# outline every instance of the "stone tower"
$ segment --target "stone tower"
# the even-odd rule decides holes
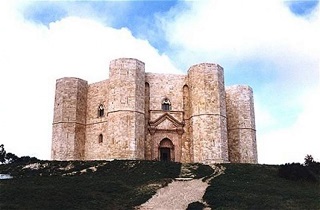
[[[84,150],[86,130],[86,117],[87,95],[87,91],[88,85],[86,81],[76,78],[63,78],[56,81],[56,87],[54,111],[52,145],[52,159],[59,160],[63,160],[84,159]]]
[[[109,71],[109,91],[108,98],[109,98],[107,110],[108,114],[108,126],[107,137],[111,142],[113,152],[110,158],[133,159],[144,159],[145,120],[145,64],[137,59],[118,59],[111,61]]]
[[[203,63],[201,64],[195,65],[189,68],[188,73],[188,82],[190,90],[190,104],[191,114],[190,118],[191,134],[193,145],[194,162],[228,162],[228,150],[227,127],[226,114],[225,93],[223,68],[215,64]]]
[[[257,152],[255,122],[254,108],[253,99],[253,93],[252,89],[248,86],[244,85],[237,85],[235,86],[227,87],[226,92],[227,99],[226,102],[227,106],[228,128],[229,152],[229,158],[231,162],[240,163],[257,163]]]

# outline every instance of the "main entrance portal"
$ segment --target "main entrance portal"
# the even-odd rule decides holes
[[[174,159],[174,148],[173,144],[171,140],[167,138],[165,138],[160,142],[159,149],[159,159],[162,161],[173,161]]]
[[[163,161],[169,161],[171,160],[170,153],[170,148],[160,148],[160,160]]]

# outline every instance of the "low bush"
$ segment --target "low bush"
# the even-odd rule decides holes
[[[304,165],[313,173],[317,175],[320,175],[320,163],[315,161],[314,160],[312,156],[313,155],[307,155],[305,158],[305,160]]]
[[[280,165],[278,173],[279,176],[286,179],[296,181],[304,181],[315,182],[317,181],[317,177],[308,169],[308,167],[301,165],[303,164],[297,163],[290,163],[292,164],[287,163],[283,165]]]
[[[187,208],[186,210],[203,210],[206,206],[202,203],[197,201],[197,202],[190,203]]]

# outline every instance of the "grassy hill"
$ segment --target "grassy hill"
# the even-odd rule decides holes
[[[13,175],[13,179],[0,180],[0,209],[121,209],[131,209],[147,201],[158,189],[167,185],[174,178],[179,176],[181,164],[172,162],[144,161],[54,161],[38,161],[34,162],[18,162],[6,165],[0,165],[0,173],[5,174],[9,173]],[[203,199],[214,209],[320,209],[320,199],[319,182],[291,181],[278,177],[278,166],[241,164],[223,164],[226,169],[224,174],[211,180]],[[214,171],[208,166],[194,163],[196,169],[192,172],[199,178],[209,176]]]
[[[215,209],[294,209],[301,210],[306,209],[313,210],[320,209],[320,187],[319,182],[293,181],[278,177],[278,172],[279,166],[273,165],[229,164],[224,167],[226,167],[225,174],[213,179],[206,191],[204,198],[210,206]]]

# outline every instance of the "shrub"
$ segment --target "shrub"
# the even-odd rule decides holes
[[[284,165],[280,165],[278,173],[279,176],[286,179],[296,181],[307,181],[316,182],[317,180],[317,179],[313,173],[306,167],[302,165],[299,163],[290,163],[292,164],[287,163]]]
[[[6,155],[6,159],[8,163],[11,163],[17,160],[18,159],[20,158],[16,155],[12,153],[7,153]]]
[[[187,210],[203,210],[206,206],[202,203],[197,201],[197,202],[190,203],[187,208]]]
[[[3,163],[5,162],[6,150],[5,151],[4,146],[2,143],[0,146],[0,162]]]
[[[304,164],[311,172],[316,174],[319,175],[320,175],[320,163],[315,161],[314,160],[312,156],[313,155],[308,155],[305,157],[305,161]]]
[[[315,163],[314,159],[313,159],[312,155],[306,155],[304,164],[307,166],[311,165],[311,164]]]

